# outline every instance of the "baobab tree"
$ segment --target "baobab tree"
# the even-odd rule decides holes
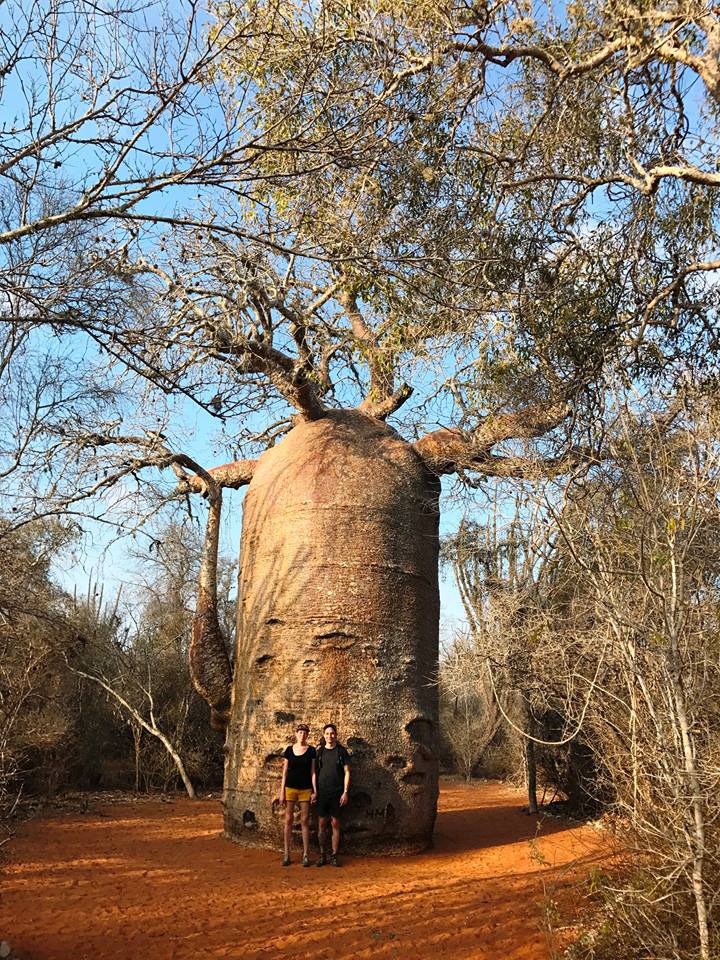
[[[352,751],[355,784],[347,827],[361,844],[410,849],[428,843],[436,813],[437,763],[433,750],[437,725],[436,689],[432,682],[437,668],[439,609],[438,582],[438,477],[461,466],[509,476],[530,467],[531,461],[492,454],[500,440],[532,437],[552,429],[568,414],[567,403],[540,406],[487,418],[476,431],[439,430],[410,443],[385,423],[385,410],[396,405],[389,394],[353,409],[323,409],[318,399],[300,408],[296,423],[283,441],[256,460],[227,464],[199,477],[211,499],[211,518],[191,657],[199,688],[220,720],[228,718],[225,812],[226,831],[233,836],[274,837],[276,829],[269,806],[282,760],[278,734],[300,718],[318,725],[331,717],[338,721]],[[221,487],[246,484],[238,611],[238,650],[232,687],[214,609],[215,536]]]

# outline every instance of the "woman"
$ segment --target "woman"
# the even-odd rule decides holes
[[[289,866],[291,862],[290,853],[295,803],[300,803],[301,826],[303,846],[303,867],[310,867],[309,852],[309,821],[310,803],[315,801],[317,793],[316,772],[316,749],[306,743],[310,728],[301,722],[296,729],[296,742],[286,748],[283,754],[284,759],[280,792],[278,798],[280,805],[286,809],[284,829],[284,838],[285,854],[281,865]]]

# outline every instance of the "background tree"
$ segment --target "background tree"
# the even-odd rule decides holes
[[[207,709],[192,686],[188,666],[192,614],[201,548],[198,532],[191,524],[174,522],[154,531],[154,551],[137,556],[145,571],[144,581],[134,589],[128,618],[124,624],[118,598],[114,604],[104,605],[101,591],[91,589],[75,613],[76,625],[84,640],[84,656],[74,658],[70,664],[71,671],[97,687],[94,699],[106,699],[132,734],[135,788],[167,790],[175,785],[179,776],[190,797],[195,795],[193,779],[207,786],[215,786],[223,766],[220,745],[207,726]],[[221,564],[220,601],[224,624],[229,628],[234,617],[234,599],[231,595],[232,565]],[[232,638],[232,629],[227,629],[227,636]]]
[[[146,581],[108,604],[102,583],[95,581],[79,596],[71,597],[53,582],[51,564],[69,546],[77,547],[75,530],[54,525],[28,525],[0,539],[7,570],[2,593],[3,649],[0,712],[3,745],[1,779],[4,814],[22,793],[52,797],[66,789],[104,789],[175,790],[179,773],[167,750],[144,730],[131,710],[149,720],[147,690],[152,695],[154,720],[180,757],[188,778],[205,789],[217,787],[222,779],[223,756],[217,737],[207,726],[207,707],[193,689],[187,665],[192,609],[200,546],[198,530],[187,524],[154,529],[156,550],[142,558]],[[233,621],[232,566],[221,562],[220,607],[228,624]],[[111,690],[128,704],[125,708]]]
[[[14,804],[25,781],[53,795],[64,771],[73,719],[67,704],[68,678],[61,672],[61,663],[73,641],[66,617],[66,598],[51,581],[50,566],[53,558],[71,535],[71,531],[58,525],[42,526],[36,525],[10,537],[0,537],[0,547],[4,572],[0,596],[0,795],[0,814],[4,816]]]
[[[440,724],[442,734],[448,742],[456,768],[469,782],[476,769],[482,762],[485,752],[496,736],[501,725],[502,717],[497,700],[490,683],[482,656],[478,654],[475,638],[458,634],[452,641],[449,647],[441,656],[439,672]]]
[[[524,679],[531,688],[534,715],[543,719],[535,734],[564,746],[552,752],[567,759],[553,768],[547,745],[540,746],[540,771],[572,797],[572,783],[615,814],[615,830],[629,861],[623,875],[599,883],[602,907],[596,930],[578,944],[577,956],[615,956],[619,947],[630,956],[712,956],[715,949],[712,909],[717,864],[715,855],[717,718],[715,678],[717,453],[715,404],[694,393],[684,394],[662,415],[619,391],[612,408],[616,418],[608,423],[607,457],[589,474],[547,489],[543,510],[548,518],[547,533],[554,547],[537,591],[513,598],[523,607]],[[506,644],[513,623],[489,603],[484,612]],[[501,670],[493,663],[494,689],[504,694],[512,678]]]
[[[518,738],[524,757],[524,771],[529,813],[537,813],[538,771],[542,787],[562,793],[573,813],[595,808],[600,797],[594,769],[588,763],[588,750],[579,727],[572,732],[563,708],[565,676],[554,675],[558,660],[548,641],[548,621],[563,602],[565,576],[557,555],[558,535],[535,490],[530,487],[524,492],[510,491],[508,498],[494,496],[487,523],[463,521],[456,535],[447,540],[445,549],[453,567],[470,628],[465,673],[481,696],[494,699],[499,732],[509,756],[501,772],[507,777],[515,774],[507,744]],[[572,646],[572,634],[567,623],[565,636],[557,642]],[[547,657],[547,664],[537,662]]]
[[[716,948],[711,912],[718,865],[715,854],[717,718],[715,662],[717,478],[716,419],[715,407],[692,399],[670,418],[644,417],[621,407],[613,447],[619,458],[591,488],[580,519],[574,500],[569,500],[560,520],[561,533],[596,608],[597,630],[603,641],[599,656],[610,659],[601,672],[606,695],[597,697],[589,716],[612,779],[629,844],[644,851],[641,865],[612,917],[625,938],[630,923],[636,932],[628,940],[642,940],[642,950],[683,952],[696,949],[701,957],[710,957]],[[655,893],[646,896],[648,881]]]

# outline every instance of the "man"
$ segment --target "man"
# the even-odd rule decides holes
[[[325,841],[328,818],[331,823],[332,842],[330,863],[338,868],[340,864],[338,856],[340,840],[340,809],[347,804],[350,779],[349,753],[337,740],[337,729],[333,723],[327,723],[322,731],[324,740],[318,749],[316,762],[317,780],[318,840],[319,838],[320,856],[316,866],[323,866],[327,863]]]

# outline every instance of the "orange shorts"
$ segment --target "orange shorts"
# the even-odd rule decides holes
[[[307,802],[311,801],[312,789],[300,789],[285,787],[285,797],[286,801],[292,801]]]

